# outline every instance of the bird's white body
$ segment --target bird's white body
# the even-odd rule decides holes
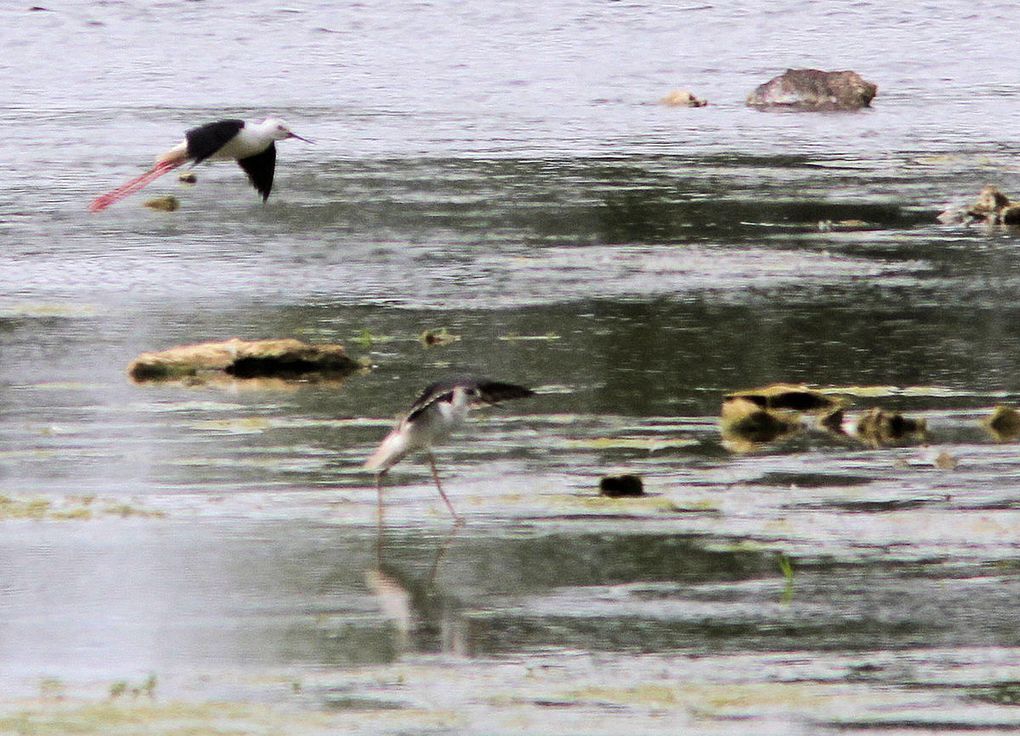
[[[90,212],[98,212],[129,195],[143,188],[156,179],[190,160],[197,164],[209,159],[235,160],[248,176],[250,182],[262,196],[263,202],[267,200],[272,189],[276,159],[275,141],[293,138],[311,142],[292,132],[282,120],[270,118],[260,123],[248,123],[239,119],[231,119],[212,122],[188,130],[184,141],[157,157],[153,169],[94,199],[89,206]]]
[[[427,449],[448,439],[452,432],[465,421],[472,402],[472,397],[462,388],[455,388],[452,393],[452,401],[434,401],[412,418],[403,418],[384,440],[365,464],[365,469],[384,471],[388,469],[412,452]]]
[[[465,376],[436,382],[428,386],[413,404],[409,412],[384,439],[363,467],[376,472],[380,529],[382,524],[382,479],[388,470],[411,452],[423,451],[427,456],[437,490],[453,516],[461,520],[443,489],[431,450],[432,446],[447,439],[455,429],[464,422],[470,409],[474,406],[495,404],[502,400],[532,396],[535,392],[522,386],[479,378]]]
[[[259,124],[246,123],[236,136],[224,145],[212,158],[221,160],[238,159],[246,158],[264,152],[275,140],[282,140],[288,137],[290,133],[280,120],[271,118]]]
[[[260,123],[246,122],[239,132],[208,158],[212,160],[239,160],[260,154],[276,141],[296,137],[282,120],[275,118],[270,118]],[[188,141],[184,140],[157,158],[156,163],[182,161],[188,159]]]

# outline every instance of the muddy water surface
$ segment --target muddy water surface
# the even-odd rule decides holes
[[[0,722],[7,731],[41,733],[231,729],[243,733],[633,733],[1006,732],[1020,730],[1020,636],[1017,625],[1020,464],[1015,441],[989,434],[981,420],[1020,394],[1017,233],[938,226],[934,217],[948,200],[969,200],[988,182],[1019,193],[1010,6],[950,3],[914,11],[857,3],[663,6],[562,1],[527,10],[483,2],[394,8],[370,4],[68,3],[0,10],[7,173],[0,197]],[[435,376],[469,370],[537,387],[539,396],[481,414],[438,457],[448,491],[468,523],[454,529],[422,463],[409,460],[392,471],[383,532],[376,527],[374,486],[359,466],[397,414]],[[84,210],[90,198],[135,174],[191,124],[273,112],[317,143],[281,143],[275,192],[263,207],[232,165],[201,166],[194,188],[165,178],[149,190],[182,200],[175,214],[147,211],[136,196],[95,217]],[[123,369],[139,351],[232,336],[338,341],[373,367],[340,383],[132,385]],[[929,440],[882,448],[811,428],[764,448],[724,442],[717,419],[723,393],[776,381],[805,382],[847,394],[852,417],[876,405],[928,420]],[[881,88],[873,109],[857,114],[763,114],[742,108],[743,96],[786,66],[854,68]],[[640,473],[650,495],[626,501],[597,497],[600,476]],[[712,104],[697,110],[665,109],[654,102],[675,86],[688,86]],[[443,328],[458,340],[426,348],[420,333]]]

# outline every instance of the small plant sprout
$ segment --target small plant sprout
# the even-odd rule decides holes
[[[792,562],[787,555],[780,553],[777,559],[778,566],[786,581],[781,602],[786,605],[792,602],[794,591],[794,570]]]

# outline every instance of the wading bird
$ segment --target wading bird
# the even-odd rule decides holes
[[[190,160],[196,165],[206,160],[235,160],[247,174],[251,183],[266,201],[272,189],[276,157],[275,141],[294,138],[308,142],[312,142],[292,132],[281,119],[270,118],[260,123],[250,123],[237,119],[229,119],[210,123],[188,130],[184,141],[158,157],[152,169],[118,188],[94,199],[89,206],[90,212],[98,212],[144,187],[156,179]]]
[[[484,378],[460,377],[438,381],[429,385],[415,401],[407,415],[400,420],[364,465],[365,469],[377,471],[376,480],[380,520],[382,515],[382,479],[388,470],[411,452],[422,450],[426,452],[438,492],[454,517],[459,521],[461,517],[457,513],[442,488],[431,447],[445,440],[466,418],[469,409],[484,405],[492,405],[504,400],[534,396],[533,390],[518,385],[493,381]]]

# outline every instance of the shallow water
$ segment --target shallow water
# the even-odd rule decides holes
[[[889,8],[863,3],[701,4],[563,3],[536,6],[345,3],[59,3],[47,11],[0,9],[7,173],[0,194],[0,654],[5,713],[35,707],[42,722],[81,717],[78,732],[104,732],[107,722],[72,708],[105,700],[114,684],[158,676],[156,720],[180,718],[175,701],[234,702],[239,709],[194,712],[199,728],[232,721],[240,732],[265,732],[283,719],[291,732],[612,733],[748,733],[1017,731],[1019,525],[1016,442],[998,441],[980,425],[994,407],[1020,395],[1016,232],[936,225],[935,216],[949,201],[969,201],[987,182],[1017,192],[1013,8],[1004,2]],[[436,375],[471,370],[538,388],[538,397],[481,414],[438,456],[447,489],[468,523],[453,531],[423,462],[406,461],[390,474],[384,531],[377,531],[374,486],[358,467],[399,411]],[[231,335],[339,341],[374,367],[339,384],[132,385],[124,368],[138,352]],[[876,405],[928,419],[929,442],[882,449],[813,429],[748,453],[721,438],[717,418],[724,393],[776,381],[805,382],[850,394],[852,417]],[[273,112],[316,144],[281,143],[275,191],[264,207],[232,165],[200,166],[194,188],[165,177],[146,192],[180,197],[178,213],[149,212],[137,195],[96,216],[85,212],[89,199],[139,172],[191,124]],[[857,114],[766,114],[742,107],[747,92],[788,66],[851,67],[880,86],[873,108]],[[617,502],[596,496],[600,476],[638,472],[651,495]],[[703,109],[668,109],[655,101],[681,85],[710,100]],[[426,349],[419,334],[441,327],[460,339]],[[113,703],[127,711],[148,707],[146,695]]]

